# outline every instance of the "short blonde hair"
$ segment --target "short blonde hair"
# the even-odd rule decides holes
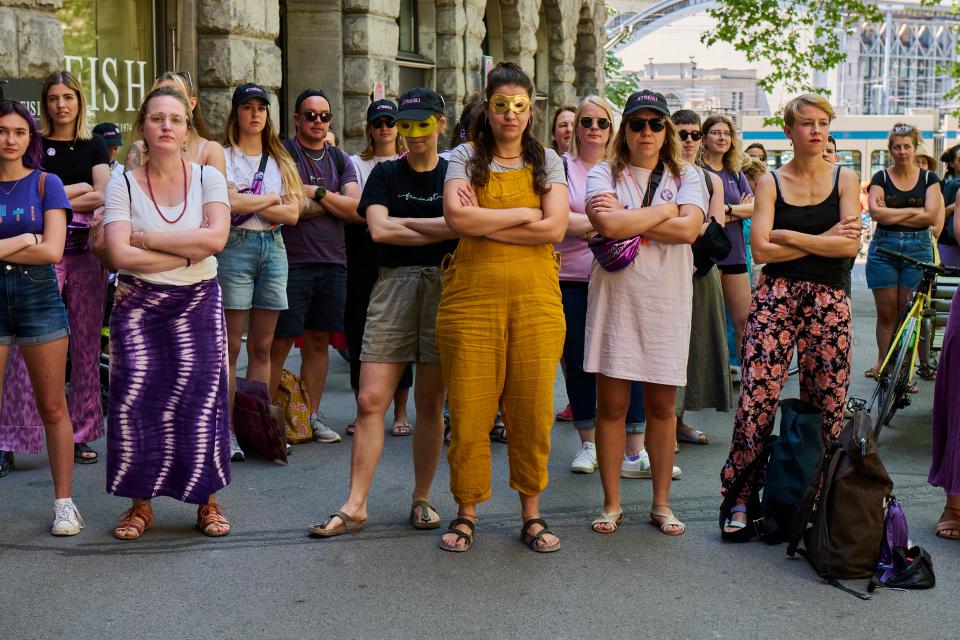
[[[614,114],[613,109],[609,102],[604,98],[598,95],[589,95],[584,97],[575,112],[574,119],[574,133],[572,140],[570,154],[571,158],[578,158],[580,152],[577,132],[580,119],[583,114],[584,107],[588,104],[594,105],[603,110],[610,123],[609,135],[604,148],[605,154],[609,152],[610,147],[612,144],[615,132],[614,128]]]
[[[813,107],[826,113],[831,121],[836,117],[835,112],[830,102],[823,96],[815,94],[803,94],[794,98],[787,103],[783,110],[784,123],[788,126],[793,126],[796,120],[799,116],[799,111],[805,107]]]

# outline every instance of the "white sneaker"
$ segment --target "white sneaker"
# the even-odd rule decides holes
[[[649,456],[646,450],[642,449],[639,453],[637,460],[633,461],[625,455],[621,467],[621,478],[652,478],[652,475]],[[675,479],[681,476],[681,469],[675,465],[672,468],[672,478]]]
[[[597,466],[597,459],[595,443],[591,442],[584,442],[580,451],[571,464],[571,471],[575,473],[582,473],[586,474],[593,473]]]
[[[313,432],[313,440],[318,442],[327,443],[336,443],[341,441],[341,436],[337,433],[326,426],[322,420],[323,418],[322,414],[316,413],[310,415],[310,422]]]
[[[245,454],[239,444],[233,431],[231,429],[230,436],[230,455],[231,461],[245,461]]]
[[[85,525],[85,524],[79,512],[71,499],[55,501],[55,518],[51,531],[52,535],[59,536],[70,536],[77,535]]]

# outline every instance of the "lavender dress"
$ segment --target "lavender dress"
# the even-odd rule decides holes
[[[960,495],[960,399],[956,392],[960,379],[960,296],[955,294],[952,304],[940,357],[935,384],[932,429],[932,461],[928,479],[931,485],[944,488],[947,494],[952,496]]]

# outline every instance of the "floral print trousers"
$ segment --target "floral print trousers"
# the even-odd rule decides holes
[[[849,300],[843,289],[807,281],[762,275],[755,291],[744,333],[740,393],[729,456],[721,471],[721,494],[726,495],[738,474],[759,455],[767,443],[773,430],[781,391],[786,381],[795,345],[799,353],[800,398],[822,410],[822,438],[825,445],[838,437],[842,426],[843,408],[850,379],[851,321]],[[763,481],[765,468],[758,464],[744,484],[738,502],[746,505],[751,494]]]

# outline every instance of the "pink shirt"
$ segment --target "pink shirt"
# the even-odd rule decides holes
[[[562,281],[588,282],[593,261],[593,255],[586,240],[579,237],[567,237],[560,243],[555,245],[556,250],[561,253],[561,268],[559,278]],[[569,154],[565,154],[568,174],[568,183],[569,205],[571,212],[585,213],[585,195],[587,176],[594,165],[589,165],[578,158],[571,158]]]

